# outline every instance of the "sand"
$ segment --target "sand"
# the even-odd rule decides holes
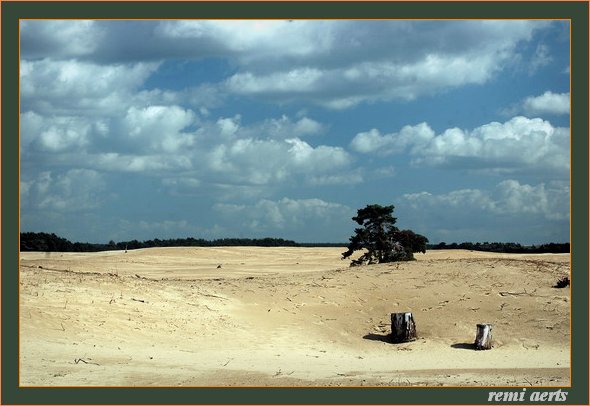
[[[350,268],[340,257],[345,248],[262,248],[244,247],[190,248],[157,248],[96,253],[20,253],[20,363],[19,378],[21,386],[471,386],[570,386],[570,288],[558,289],[552,287],[559,278],[570,274],[570,255],[536,255],[500,254],[454,250],[441,250],[416,255],[417,261]],[[412,311],[416,322],[418,339],[410,343],[390,344],[390,313]],[[473,346],[477,323],[493,323],[494,349],[487,351],[474,351]]]

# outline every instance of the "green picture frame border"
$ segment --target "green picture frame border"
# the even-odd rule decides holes
[[[584,1],[498,2],[448,1],[422,2],[357,1],[351,2],[294,1],[184,2],[113,2],[53,1],[31,2],[1,2],[2,65],[1,126],[1,238],[1,328],[1,404],[145,404],[364,404],[487,404],[488,392],[499,388],[452,388],[430,387],[392,388],[83,388],[22,388],[18,386],[18,274],[19,192],[19,97],[18,78],[19,56],[18,19],[84,18],[95,19],[269,18],[292,19],[567,19],[571,21],[572,38],[571,75],[572,85],[571,132],[571,164],[572,330],[572,386],[561,390],[568,392],[567,401],[552,403],[571,404],[588,404],[588,136],[588,3]],[[539,388],[535,390],[551,391],[557,388]]]

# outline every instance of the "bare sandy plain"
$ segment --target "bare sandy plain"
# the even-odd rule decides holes
[[[558,279],[570,273],[570,255],[525,255],[446,250],[416,254],[417,261],[350,268],[340,257],[345,248],[157,248],[96,253],[20,253],[20,386],[531,386],[570,386],[570,288],[552,288]],[[390,313],[412,311],[417,325],[418,340],[402,344],[389,344]],[[493,323],[494,349],[487,351],[473,350],[477,323]]]

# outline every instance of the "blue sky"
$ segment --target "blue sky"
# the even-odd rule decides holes
[[[368,204],[394,205],[399,228],[409,228],[428,237],[431,242],[510,241],[525,243],[569,242],[570,198],[570,51],[569,22],[524,20],[421,21],[273,20],[258,21],[188,20],[145,21],[21,21],[20,89],[21,231],[51,231],[74,241],[100,242],[160,238],[279,237],[304,242],[346,242],[353,231],[356,210]]]

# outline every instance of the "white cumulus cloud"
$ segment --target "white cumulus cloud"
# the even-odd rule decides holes
[[[226,93],[268,98],[282,102],[305,100],[329,108],[340,109],[349,108],[360,103],[398,99],[412,99],[462,85],[485,83],[512,63],[519,54],[519,45],[532,39],[535,32],[548,26],[549,22],[528,20],[444,21],[411,21],[225,20],[164,21],[26,21],[22,31],[22,55],[27,63],[41,63],[49,69],[72,69],[76,56],[78,67],[84,65],[84,71],[98,70],[91,65],[123,69],[139,64],[154,64],[168,58],[221,58],[236,67],[230,77],[214,83],[215,93]],[[536,61],[546,61],[549,57],[545,48],[540,48]],[[102,82],[91,79],[82,88]],[[107,79],[95,73],[94,78]]]
[[[128,110],[126,115],[123,120],[123,135],[128,137],[129,142],[135,143],[134,151],[139,151],[145,148],[166,153],[172,153],[191,145],[192,141],[192,136],[182,131],[195,121],[195,116],[193,112],[182,108],[178,106],[150,106],[140,109],[132,107]]]
[[[406,126],[401,129],[399,133],[383,134],[377,129],[359,133],[354,137],[350,145],[353,150],[362,153],[376,153],[385,155],[404,152],[409,146],[414,151],[419,151],[419,149],[427,145],[434,138],[435,133],[425,122],[414,126]]]
[[[21,43],[23,47],[22,52],[30,58],[36,58],[46,56],[49,52],[53,57],[58,56],[64,58],[71,58],[84,56],[93,54],[100,45],[103,39],[102,34],[103,30],[98,26],[101,24],[93,20],[45,20],[41,23],[35,20],[21,20],[20,27]]]
[[[26,185],[23,204],[27,206],[45,210],[61,212],[73,212],[93,210],[101,206],[109,196],[105,196],[106,183],[103,175],[94,170],[82,169],[71,169],[64,173],[55,174],[49,171],[39,173],[36,178],[21,182]]]
[[[519,115],[504,123],[494,122],[483,125],[470,131],[457,128],[450,128],[437,135],[426,123],[415,126],[406,126],[400,132],[382,135],[379,130],[375,129],[357,134],[351,142],[351,148],[360,153],[391,154],[408,152],[415,157],[413,162],[420,164],[477,168],[489,168],[510,170],[539,167],[564,171],[569,169],[569,144],[570,136],[569,129],[552,126],[550,122],[537,118],[531,119]]]
[[[498,183],[493,190],[471,189],[463,189],[441,194],[434,194],[427,192],[405,194],[401,197],[413,208],[422,212],[426,210],[436,210],[441,213],[453,213],[460,216],[461,214],[478,212],[483,215],[490,215],[515,218],[519,216],[533,216],[546,220],[568,220],[570,215],[569,210],[570,191],[567,182],[552,182],[548,184],[542,183],[535,185],[523,184],[516,180],[510,179]],[[458,216],[457,221],[461,221]]]
[[[207,153],[208,166],[210,170],[238,182],[247,182],[253,184],[265,184],[284,181],[297,176],[304,177],[331,173],[347,168],[352,161],[351,157],[343,148],[323,145],[315,147],[298,138],[293,138],[284,140],[245,138],[219,145]]]
[[[20,70],[22,111],[32,110],[43,115],[80,114],[95,116],[101,114],[115,115],[122,107],[126,108],[133,95],[159,65],[155,63],[137,63],[129,65],[118,64],[112,65],[103,65],[75,60],[64,60],[56,61],[49,59],[42,59],[33,61],[21,60]]]
[[[541,96],[532,96],[525,99],[522,104],[523,110],[529,115],[562,114],[570,114],[570,93],[554,93],[550,91],[546,91]]]
[[[315,227],[331,223],[336,219],[348,218],[352,213],[350,208],[342,204],[330,202],[315,198],[311,199],[291,199],[286,197],[276,201],[264,199],[252,204],[215,204],[214,209],[229,220],[239,222],[245,227],[256,233],[262,233],[274,230],[281,230],[296,229],[306,227]]]

